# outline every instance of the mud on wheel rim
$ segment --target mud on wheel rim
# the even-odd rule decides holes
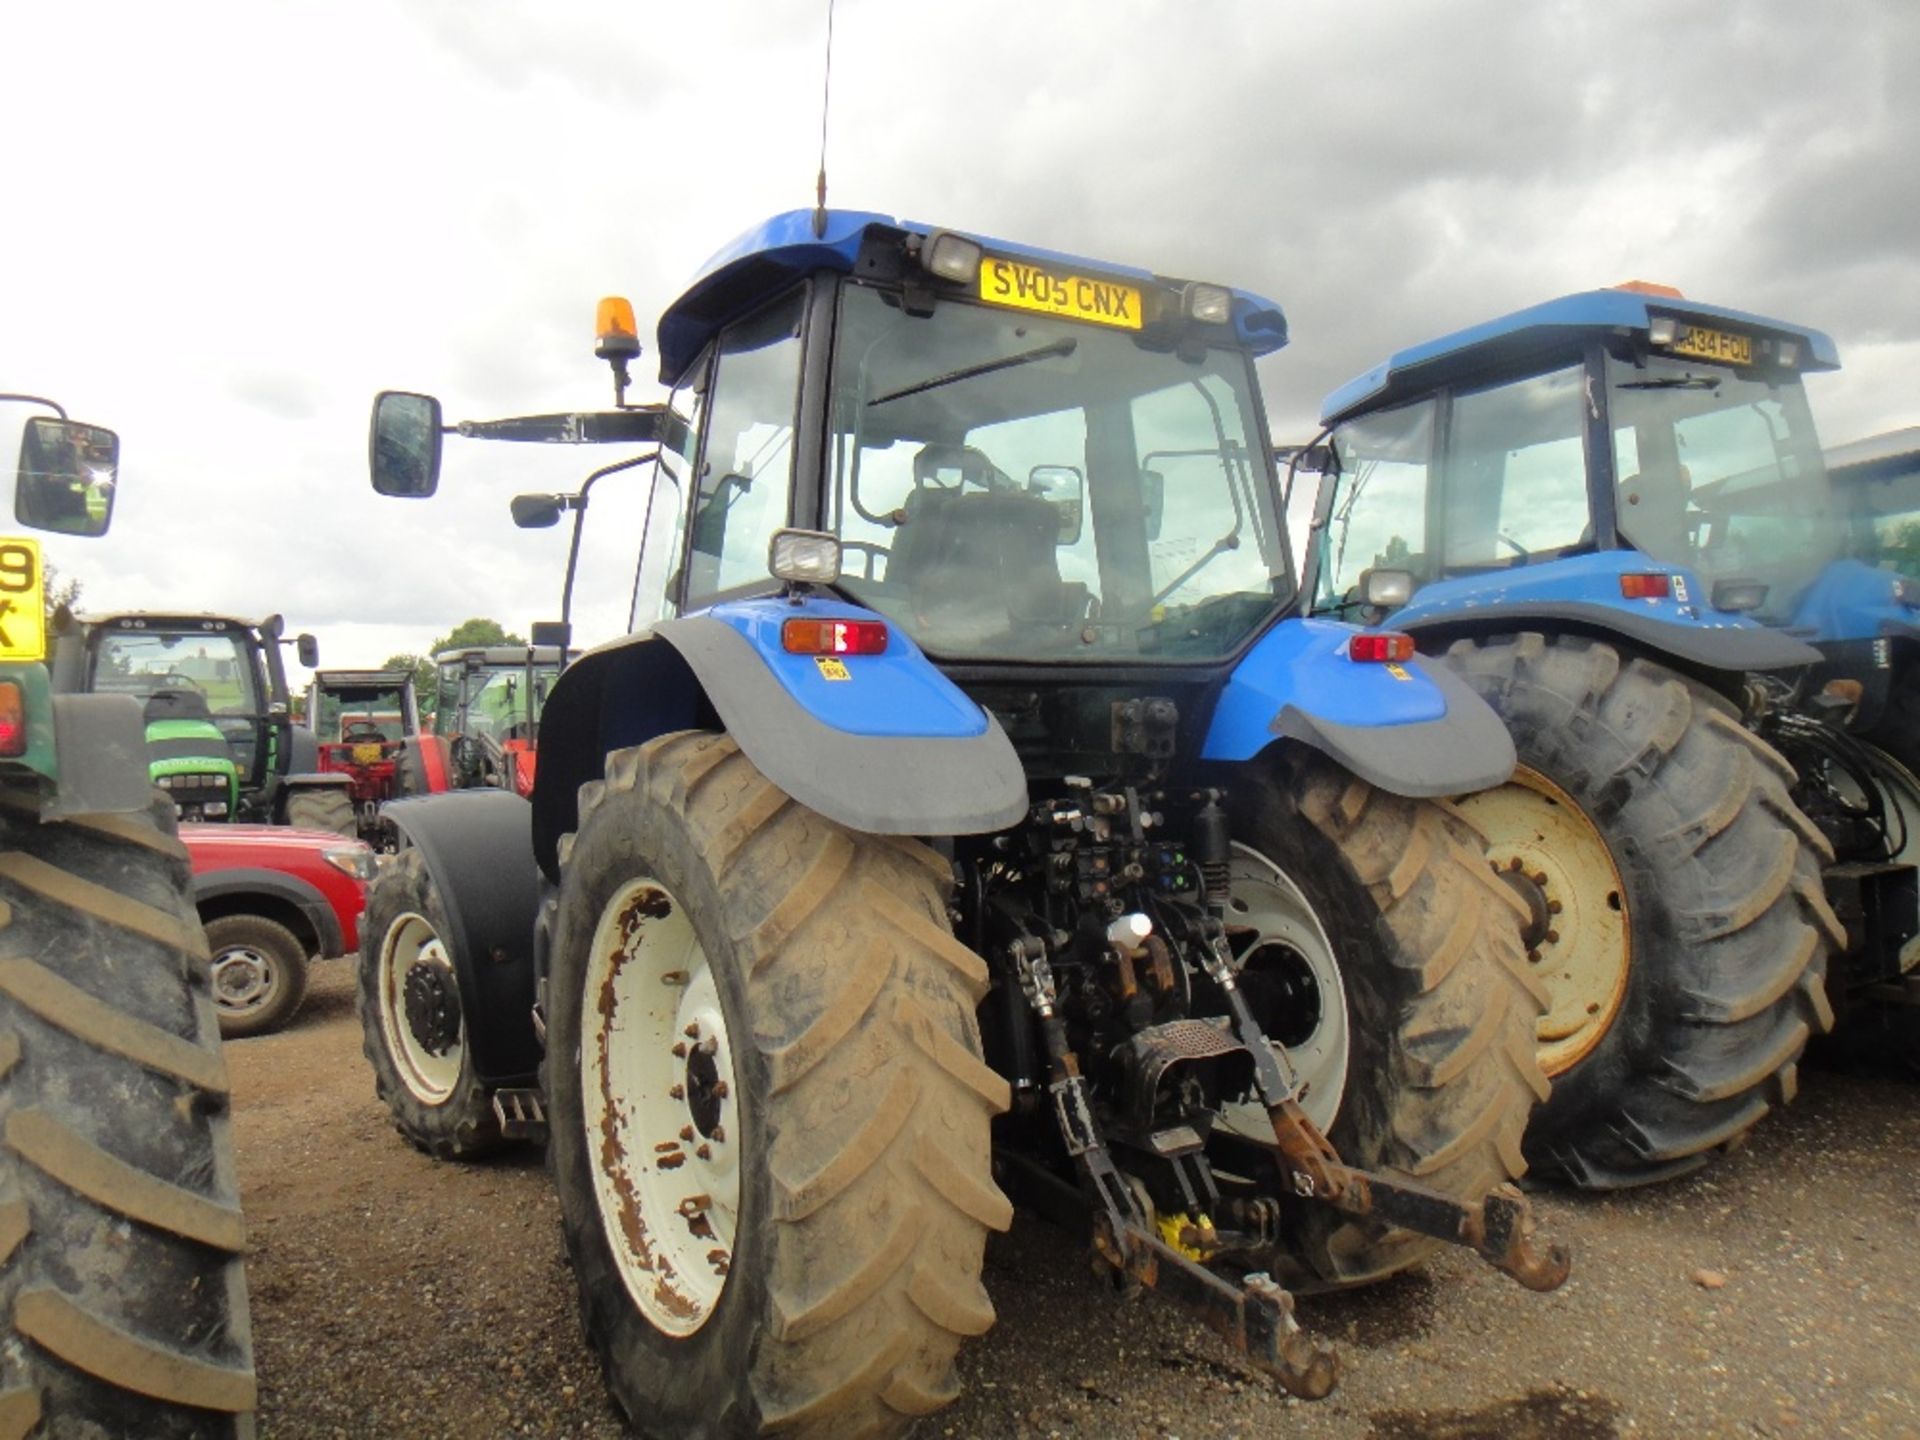
[[[1631,921],[1625,884],[1611,850],[1593,822],[1569,794],[1537,771],[1521,764],[1508,784],[1460,799],[1457,805],[1486,837],[1493,869],[1513,879],[1537,912],[1526,936],[1532,971],[1550,992],[1551,1009],[1538,1023],[1539,1059],[1549,1078],[1566,1072],[1590,1053],[1614,1025],[1624,999],[1633,962]]]
[[[1254,976],[1283,998],[1284,1012],[1260,1018],[1271,1037],[1283,1046],[1302,1084],[1301,1103],[1309,1118],[1323,1133],[1332,1127],[1344,1097],[1350,1048],[1347,1002],[1339,965],[1325,930],[1305,896],[1281,869],[1254,849],[1235,844],[1231,864],[1231,890],[1226,919],[1230,944],[1242,977]],[[1258,1140],[1271,1141],[1273,1129],[1263,1106],[1253,1102],[1228,1107],[1224,1115],[1229,1128]]]
[[[588,950],[580,1064],[586,1150],[600,1159],[593,1169],[594,1193],[605,1237],[628,1293],[649,1323],[665,1334],[684,1339],[703,1327],[722,1297],[733,1252],[740,1202],[739,1146],[742,1122],[730,1041],[715,977],[684,906],[659,881],[640,877],[618,887],[603,910]]]
[[[411,910],[396,917],[382,938],[377,979],[377,995],[380,1023],[400,1080],[417,1099],[429,1107],[443,1104],[453,1095],[464,1064],[464,1032],[460,1023],[458,985],[447,950],[431,923]]]
[[[248,1016],[266,1007],[287,981],[275,957],[263,948],[252,944],[238,943],[220,947],[211,957],[212,991],[220,1012],[228,1016]]]

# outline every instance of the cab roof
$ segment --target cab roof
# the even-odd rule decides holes
[[[1676,297],[1619,289],[1603,289],[1564,296],[1404,349],[1331,393],[1321,402],[1322,425],[1331,425],[1361,411],[1409,401],[1465,373],[1558,341],[1597,331],[1645,331],[1654,315],[1725,322],[1745,332],[1800,341],[1806,352],[1796,369],[1802,372],[1838,369],[1837,347],[1825,333],[1751,313]]]
[[[410,686],[414,679],[412,671],[392,670],[325,669],[313,671],[313,683],[323,690],[338,688],[345,689],[392,689]]]
[[[1884,478],[1920,469],[1920,427],[1907,427],[1828,447],[1825,453],[1826,466],[1835,479]]]
[[[493,645],[460,647],[438,652],[433,656],[434,664],[441,665],[461,662],[470,657],[479,656],[487,667],[502,666],[525,667],[531,650],[534,665],[559,665],[562,659],[560,648],[556,646]]]
[[[825,271],[852,274],[869,234],[890,232],[923,239],[942,227],[895,219],[875,212],[827,210],[822,234],[814,234],[815,211],[804,209],[781,213],[746,231],[707,260],[686,289],[661,316],[657,334],[662,382],[671,385],[679,379],[718,329],[807,274]],[[1142,269],[1001,240],[965,231],[955,231],[993,253],[1174,287],[1188,282]],[[1286,322],[1278,304],[1250,292],[1233,290],[1233,314],[1236,331],[1249,352],[1259,356],[1279,349],[1287,343]]]

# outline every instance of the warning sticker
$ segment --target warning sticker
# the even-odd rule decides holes
[[[850,672],[843,662],[837,658],[828,656],[815,656],[815,662],[823,678],[829,681],[847,681],[851,679]]]

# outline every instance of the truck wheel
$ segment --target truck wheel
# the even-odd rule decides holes
[[[561,846],[564,869],[548,993],[552,1008],[545,1071],[553,1167],[587,1330],[621,1410],[647,1436],[739,1437],[786,1429],[804,1437],[895,1436],[958,1393],[952,1360],[962,1339],[988,1329],[995,1312],[979,1280],[986,1230],[1006,1228],[1012,1211],[991,1177],[989,1119],[1008,1105],[1008,1085],[983,1063],[975,1013],[988,971],[948,928],[949,866],[917,841],[852,833],[801,806],[769,782],[726,735],[684,731],[607,757],[606,778],[581,787],[580,831]]]
[[[333,832],[350,837],[358,837],[358,826],[354,803],[343,787],[304,787],[293,791],[287,802],[287,824],[292,827]]]
[[[304,998],[308,979],[308,956],[298,938],[283,925],[264,916],[236,914],[209,921],[204,927],[211,956],[212,985],[222,1037],[237,1038],[273,1032],[290,1020]]]
[[[356,1003],[363,1032],[363,1051],[373,1068],[377,1097],[388,1105],[398,1131],[419,1149],[440,1159],[474,1158],[504,1146],[490,1098],[476,1073],[467,1044],[459,982],[444,940],[449,927],[436,887],[419,850],[409,848],[385,865],[369,887],[363,919]]]
[[[1307,1088],[1301,1102],[1348,1163],[1409,1179],[1463,1201],[1475,1201],[1526,1171],[1521,1138],[1548,1085],[1534,1055],[1533,1034],[1546,994],[1530,975],[1520,947],[1517,897],[1489,873],[1481,839],[1447,804],[1393,796],[1314,756],[1276,773],[1251,774],[1233,788],[1234,830],[1249,846],[1235,866],[1228,935],[1249,924],[1261,933],[1235,945],[1247,993],[1269,1033],[1295,1053]],[[1275,1266],[1286,1284],[1308,1291],[1368,1283],[1417,1263],[1440,1248],[1437,1241],[1316,1207],[1303,1216],[1293,1247]],[[1280,886],[1294,903],[1278,903]]]
[[[1488,837],[1492,860],[1529,902],[1528,959],[1554,1001],[1540,1028],[1540,1054],[1554,1088],[1527,1137],[1534,1170],[1587,1188],[1619,1188],[1686,1173],[1737,1142],[1771,1108],[1793,1098],[1799,1057],[1810,1035],[1831,1028],[1825,981],[1829,949],[1844,949],[1845,934],[1824,897],[1821,870],[1832,854],[1822,834],[1787,798],[1793,771],[1772,748],[1743,728],[1718,698],[1662,667],[1587,638],[1523,636],[1454,646],[1448,660],[1507,721],[1522,765],[1512,784],[1460,800],[1460,808]]]
[[[0,1307],[7,1329],[0,1351],[0,1433],[25,1436],[251,1437],[255,1391],[227,1081],[199,924],[187,896],[188,862],[167,804],[146,815],[97,815],[46,823],[12,806],[0,811],[0,917],[7,943],[0,958],[0,1246]]]

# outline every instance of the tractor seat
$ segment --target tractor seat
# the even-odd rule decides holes
[[[958,492],[928,488],[915,491],[894,543],[888,567],[888,588],[907,597],[919,627],[930,639],[972,644],[1028,624],[1061,624],[1076,619],[1059,570],[1056,545],[1061,524],[1057,508],[1042,499],[1015,492]]]
[[[206,696],[196,691],[173,689],[161,689],[152,693],[145,702],[144,717],[146,721],[194,719],[212,719]]]

